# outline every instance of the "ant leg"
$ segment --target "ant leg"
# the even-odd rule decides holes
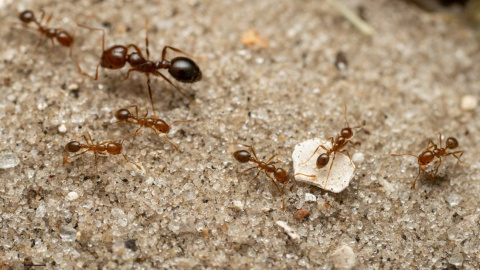
[[[158,133],[156,129],[150,126],[148,127],[151,128],[160,140],[165,140],[165,141],[173,146],[177,152],[179,151],[178,146],[177,148],[176,144],[169,140],[166,136],[166,133],[165,136],[162,138]]]
[[[148,31],[148,19],[146,19],[145,27],[146,29],[146,46],[147,62],[149,59],[150,55],[149,50],[149,46]]]
[[[37,44],[35,48],[34,53],[36,53],[38,49],[43,42],[44,37],[45,36],[41,35]]]
[[[49,14],[46,20],[45,25],[47,28],[50,21],[52,18],[52,14]]]
[[[417,176],[414,181],[412,185],[412,188],[410,189],[415,189],[415,185],[417,180],[418,180],[419,177],[421,172],[421,168],[419,167],[418,173]]]
[[[129,78],[129,74],[132,72],[138,70],[135,68],[130,68],[127,73],[125,77],[121,80],[122,82],[128,79]]]
[[[442,147],[442,136],[440,131],[439,133],[439,145],[441,149]]]
[[[68,159],[71,159],[84,154],[89,151],[90,151],[90,149],[86,149],[85,151],[78,153],[72,156],[68,156],[66,157],[68,158],[64,159],[64,163],[68,162]]]
[[[139,170],[143,170],[139,165],[132,161],[127,158],[125,154],[122,153],[122,155],[127,162],[132,164],[136,166]]]
[[[55,39],[51,38],[51,43],[52,47],[51,51],[52,57],[54,55],[54,51],[55,47],[54,40]]]
[[[147,83],[149,94],[150,99],[152,108],[154,115],[155,118],[156,116],[156,111],[154,107],[153,96],[151,88],[151,82],[149,74],[147,72]]]
[[[316,175],[308,175],[301,173],[297,173],[293,176],[300,175],[302,175],[307,177],[316,178]]]
[[[177,123],[186,122],[193,122],[193,120],[185,119],[187,120],[176,120],[171,123],[170,122],[170,126],[171,126]]]
[[[143,54],[139,48],[139,47],[134,44],[131,44],[127,45],[127,48],[131,48],[130,47],[134,48],[135,51],[143,58],[144,58],[143,55]]]
[[[267,164],[274,164],[272,163],[268,163],[276,156],[278,155],[276,154],[274,155],[265,162]],[[275,163],[277,163],[276,161]]]
[[[433,175],[433,177],[436,177],[437,174],[440,166],[442,162],[442,158],[440,156],[439,158],[439,162],[437,166],[436,167],[435,171]]]
[[[452,155],[458,160],[458,162],[465,164],[469,164],[465,162],[460,160],[460,159],[464,152],[462,151],[457,151],[455,152],[447,153],[447,155],[445,156]],[[458,156],[456,155],[459,154]]]
[[[325,189],[328,182],[329,175],[331,171],[336,155],[336,152],[334,152],[333,158],[331,164],[329,168],[329,170],[327,174],[327,177],[325,182],[324,189]]]
[[[198,104],[198,102],[186,94],[182,91],[176,86],[166,77],[161,73],[157,71],[156,71],[152,73],[153,75],[162,77],[165,80],[171,85],[186,98],[193,102]]]
[[[347,142],[352,145],[352,146],[354,149],[358,149],[356,146],[358,145],[356,144],[360,142],[353,143],[352,141],[348,140]]]
[[[132,145],[134,145],[134,142],[136,138],[136,135],[140,133],[141,129],[145,126],[143,125],[141,125],[135,132],[133,136],[133,138],[131,144]]]
[[[248,168],[243,171],[239,173],[235,176],[237,178],[243,175],[253,169],[259,168],[257,167],[259,166],[256,166]]]
[[[328,149],[326,149],[323,145],[319,145],[313,153],[309,158],[307,161],[300,163],[300,165],[306,164],[316,153],[319,149],[320,147],[324,149],[326,151],[328,151]]]
[[[257,173],[255,177],[248,182],[248,184],[250,184],[255,180],[257,179],[260,173],[261,172],[262,172],[261,168]]]
[[[96,31],[101,31],[102,33],[102,52],[105,51],[105,33],[104,29],[98,28],[96,28],[77,23],[77,26],[91,30]]]
[[[360,125],[353,127],[350,128],[353,129],[360,128],[366,125],[366,121],[364,120],[363,120]]]
[[[345,154],[349,157],[351,165],[355,171],[356,168],[348,151],[347,150],[343,150],[339,152],[342,153],[347,153]]]
[[[96,151],[94,151],[95,163],[96,171],[96,175],[98,175],[98,155]]]
[[[284,193],[283,193],[285,185],[284,184],[282,189],[279,188],[279,187],[274,178],[273,178],[268,174],[265,172],[266,176],[270,178],[272,182],[275,186],[278,191],[281,195],[282,199],[282,210],[285,211],[285,204],[284,197]]]
[[[436,149],[437,147],[437,145],[432,141],[434,140],[429,140],[426,150],[429,150],[433,148]],[[441,143],[440,146],[441,148]]]
[[[179,49],[169,46],[165,46],[162,51],[162,56],[161,60],[164,60],[166,55],[167,49],[170,49],[176,52],[178,52],[186,55],[190,57],[194,57],[193,56]]]

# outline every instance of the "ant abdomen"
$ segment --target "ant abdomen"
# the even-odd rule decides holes
[[[233,155],[236,160],[242,163],[246,163],[250,161],[251,155],[248,151],[244,150],[239,150],[235,152],[234,153]]]
[[[105,68],[114,69],[119,69],[124,67],[127,61],[127,55],[128,49],[124,46],[118,45],[116,45],[106,50],[102,53],[100,65]]]
[[[329,155],[326,153],[322,153],[317,159],[316,163],[316,167],[319,169],[321,169],[325,167],[329,162]]]
[[[193,83],[201,80],[202,76],[201,70],[196,63],[192,60],[186,57],[177,57],[172,59],[168,71],[175,79],[181,82],[186,83]]]

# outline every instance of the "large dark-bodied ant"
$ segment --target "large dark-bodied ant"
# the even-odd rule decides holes
[[[98,159],[97,156],[98,154],[105,155],[122,155],[127,162],[132,164],[136,166],[139,170],[143,170],[139,165],[129,160],[123,152],[122,154],[123,147],[123,143],[128,136],[127,136],[119,143],[112,141],[104,141],[98,144],[94,144],[91,135],[87,131],[88,139],[84,134],[83,137],[87,144],[83,144],[77,141],[72,141],[68,143],[65,147],[65,151],[72,153],[77,153],[72,156],[64,156],[64,163],[67,163],[69,159],[82,155],[90,151],[94,152],[95,160],[96,173],[98,174],[98,168],[97,164]],[[77,152],[82,149],[86,149],[82,152],[78,153]]]
[[[453,155],[459,162],[464,163],[459,159],[463,155],[463,151],[446,152],[449,149],[454,149],[458,147],[458,142],[456,138],[452,137],[447,138],[446,143],[446,147],[442,147],[442,136],[439,131],[439,147],[432,141],[434,140],[429,140],[426,150],[425,150],[418,156],[409,153],[405,154],[391,154],[391,156],[412,156],[417,158],[419,167],[417,176],[414,181],[412,185],[412,189],[415,189],[415,185],[420,175],[421,171],[423,171],[425,176],[431,180],[434,181],[437,174],[440,166],[442,162],[442,157]],[[426,171],[426,166],[432,162],[436,158],[440,159],[433,175],[429,175]]]
[[[40,38],[37,47],[41,44],[44,36],[51,40],[52,48],[52,53],[54,48],[54,39],[56,39],[59,44],[66,47],[70,47],[70,58],[72,55],[72,47],[74,41],[74,37],[64,30],[60,28],[49,28],[48,24],[52,17],[51,14],[47,17],[45,25],[41,24],[45,14],[42,10],[42,14],[40,20],[36,19],[33,12],[28,10],[22,12],[19,16],[20,20],[23,22],[25,27],[30,28],[26,25],[34,21],[37,27],[35,30],[41,33],[42,36]]]
[[[236,177],[238,177],[244,174],[253,169],[258,169],[256,176],[249,182],[252,182],[258,178],[259,174],[263,171],[267,177],[271,179],[272,182],[281,195],[282,197],[282,210],[286,211],[285,210],[284,189],[286,185],[290,178],[288,174],[284,169],[280,168],[276,168],[274,164],[280,162],[272,162],[272,159],[277,155],[274,155],[265,162],[259,160],[253,147],[249,145],[241,144],[241,145],[249,148],[251,152],[244,150],[240,150],[236,151],[233,155],[235,159],[241,163],[246,163],[251,162],[256,163],[256,166],[251,167],[239,173]],[[277,181],[284,186],[280,189],[277,183]],[[273,172],[273,177],[268,174]]]
[[[132,105],[135,109],[135,116],[128,110],[124,108],[120,109],[115,113],[115,117],[118,121],[111,123],[107,124],[122,123],[126,122],[138,125],[139,127],[135,132],[133,136],[132,144],[134,143],[137,133],[138,135],[145,126],[153,130],[154,132],[160,140],[164,140],[173,146],[177,152],[179,151],[178,147],[172,141],[168,140],[166,136],[170,132],[171,126],[177,123],[184,122],[192,122],[192,120],[176,120],[169,124],[165,121],[159,118],[155,117],[148,117],[147,119],[148,111],[143,117],[139,117],[138,108],[136,105]],[[159,133],[166,135],[162,138]]]
[[[313,153],[308,160],[302,163],[303,164],[307,163],[316,153],[321,147],[326,152],[319,155],[317,159],[316,164],[317,169],[321,169],[325,167],[329,163],[330,157],[333,154],[332,162],[331,163],[327,174],[327,178],[324,185],[324,189],[326,188],[328,181],[329,176],[337,153],[342,153],[346,154],[349,158],[352,166],[355,170],[355,167],[352,161],[348,150],[344,149],[349,143],[355,147],[358,143],[353,143],[351,140],[354,134],[353,129],[361,128],[367,123],[364,121],[359,125],[355,127],[350,127],[346,116],[347,112],[347,107],[345,102],[344,104],[345,109],[344,114],[344,118],[347,124],[347,127],[341,129],[341,132],[335,138],[331,137],[327,139],[324,143],[320,144]],[[329,149],[322,145],[330,140],[331,148]],[[313,176],[305,175],[312,178],[317,176]]]
[[[86,75],[95,80],[98,80],[98,70],[99,66],[111,69],[119,69],[124,67],[127,62],[131,67],[125,77],[122,81],[127,80],[131,72],[136,71],[144,73],[147,77],[147,83],[152,109],[155,115],[151,86],[150,75],[161,77],[171,85],[186,98],[194,102],[196,101],[186,94],[179,88],[172,83],[166,76],[159,72],[160,69],[167,69],[171,76],[177,80],[184,83],[193,83],[201,80],[202,74],[197,64],[189,58],[185,57],[176,57],[169,61],[165,59],[166,55],[168,49],[184,54],[188,56],[185,52],[170,46],[165,46],[162,51],[162,56],[161,61],[153,61],[149,60],[150,56],[149,48],[148,29],[148,20],[146,26],[146,60],[138,46],[131,44],[127,46],[115,45],[105,50],[105,31],[99,28],[95,28],[79,24],[80,27],[102,32],[102,55],[99,63],[96,68],[95,76],[89,75],[83,72],[77,63],[77,66],[80,73]],[[132,48],[136,51],[128,54],[128,48]]]

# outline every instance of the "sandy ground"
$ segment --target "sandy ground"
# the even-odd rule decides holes
[[[355,269],[480,269],[480,215],[479,108],[462,109],[462,99],[469,95],[478,100],[480,92],[480,47],[472,30],[461,17],[427,13],[402,1],[370,0],[366,9],[369,23],[376,31],[372,37],[365,36],[326,2],[309,0],[295,1],[145,1],[89,1],[1,0],[0,83],[0,260],[4,269],[22,269],[24,262],[46,265],[34,269],[156,269],[160,268],[229,269],[327,269],[347,267],[349,263],[335,263],[335,250],[345,245],[354,250],[347,259],[355,261]],[[102,126],[103,122],[112,121],[116,110],[134,104],[138,105],[142,116],[150,108],[145,75],[134,72],[127,81],[121,82],[128,70],[100,70],[99,81],[94,81],[79,74],[66,49],[57,45],[53,54],[48,41],[35,50],[39,34],[18,26],[18,12],[30,8],[39,16],[41,8],[54,16],[49,25],[74,32],[76,22],[106,29],[106,46],[134,43],[145,49],[145,19],[149,20],[150,53],[153,60],[160,59],[163,46],[170,45],[191,53],[203,72],[203,80],[194,84],[175,83],[201,103],[192,104],[160,78],[153,78],[152,85],[157,115],[169,122],[179,119],[193,119],[192,123],[180,123],[172,128],[168,138],[180,147],[179,153],[146,128],[132,146],[129,138],[124,145],[126,156],[143,167],[141,172],[118,156],[100,157],[96,177],[94,157],[90,152],[63,166],[64,145],[90,132],[96,143],[107,140],[118,141],[135,131],[135,126],[127,124]],[[326,192],[319,188],[291,181],[285,193],[286,211],[281,210],[282,200],[271,181],[262,174],[257,181],[249,183],[254,171],[237,178],[236,174],[249,166],[233,160],[232,153],[241,147],[235,143],[253,144],[261,159],[277,153],[278,165],[292,173],[291,153],[296,144],[307,139],[335,136],[345,124],[342,104],[347,103],[349,124],[368,123],[354,137],[362,145],[356,149],[346,147],[356,157],[357,169],[351,185],[340,194]],[[458,164],[452,156],[445,158],[435,183],[421,175],[414,191],[410,187],[418,171],[417,161],[411,157],[390,157],[391,153],[421,153],[431,138],[437,143],[438,132],[457,138],[466,164]],[[101,50],[100,33],[78,28],[74,56],[88,73],[93,74]],[[250,47],[241,43],[242,34],[252,28],[268,43],[268,48]],[[348,59],[348,67],[344,75],[334,67],[337,51],[343,51]],[[310,214],[303,223],[293,218],[298,209],[310,210]],[[300,238],[292,239],[278,223],[284,221]],[[342,2],[353,11],[366,1],[350,0]]]

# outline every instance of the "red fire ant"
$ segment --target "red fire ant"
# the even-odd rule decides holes
[[[59,44],[66,47],[70,47],[70,57],[72,56],[72,52],[74,37],[64,30],[60,28],[49,28],[48,25],[52,17],[51,14],[47,17],[45,25],[41,24],[45,14],[42,10],[42,14],[40,20],[36,19],[32,11],[26,10],[19,15],[19,19],[24,23],[24,27],[30,28],[26,25],[32,22],[36,24],[37,28],[32,30],[40,32],[42,36],[40,38],[37,47],[42,43],[44,36],[51,40],[52,48],[52,53],[55,47],[54,42],[55,38]]]
[[[122,153],[123,147],[123,143],[128,136],[127,136],[119,143],[111,141],[104,141],[95,145],[89,132],[87,132],[88,138],[83,134],[83,137],[87,144],[82,144],[77,141],[72,141],[68,143],[65,147],[66,152],[75,153],[83,149],[87,149],[79,153],[72,156],[64,156],[64,164],[68,162],[68,160],[73,158],[84,154],[90,151],[94,152],[95,160],[96,173],[98,174],[97,157],[98,154],[106,155],[104,154],[113,155],[119,155],[121,154],[128,163],[132,163],[134,165],[140,170],[143,170],[139,165],[129,160],[126,155]]]
[[[235,159],[241,163],[246,163],[251,162],[256,163],[256,166],[251,167],[239,173],[236,177],[238,177],[244,174],[253,169],[259,169],[256,175],[249,183],[254,181],[259,175],[262,170],[265,174],[272,182],[281,195],[282,197],[282,210],[286,211],[285,210],[284,191],[286,184],[289,180],[289,175],[284,169],[280,168],[276,168],[274,164],[280,162],[272,162],[272,159],[277,155],[274,155],[265,162],[259,160],[253,147],[249,145],[241,144],[241,145],[250,149],[251,153],[246,150],[240,150],[236,151],[233,155]],[[281,189],[276,182],[278,182],[284,186]],[[273,172],[273,178],[268,174]]]
[[[342,153],[346,154],[349,158],[352,166],[355,170],[355,167],[352,161],[349,153],[347,149],[340,150],[348,145],[346,144],[350,144],[355,147],[358,143],[353,143],[351,140],[354,134],[352,130],[363,127],[367,123],[363,120],[362,124],[355,127],[350,127],[346,116],[347,112],[347,107],[345,102],[344,104],[345,109],[344,113],[344,117],[347,124],[347,127],[341,129],[341,132],[335,138],[331,137],[317,147],[313,153],[308,160],[302,163],[303,164],[307,163],[316,153],[321,147],[326,152],[319,155],[317,159],[316,164],[317,169],[321,169],[325,167],[329,163],[330,157],[333,153],[333,158],[331,163],[327,174],[327,178],[324,185],[324,189],[326,188],[328,181],[329,176],[337,153]],[[322,145],[330,140],[331,148],[329,149]],[[310,175],[304,175],[310,177],[317,177]]]
[[[138,125],[139,127],[135,132],[133,136],[132,144],[134,143],[137,133],[138,135],[145,126],[153,130],[157,137],[161,140],[163,139],[173,146],[177,152],[179,151],[178,147],[172,141],[168,140],[166,136],[170,132],[171,126],[177,123],[184,122],[192,122],[192,120],[179,120],[173,121],[170,125],[160,118],[154,117],[148,117],[147,119],[148,112],[140,119],[138,112],[138,108],[136,105],[132,105],[135,109],[136,114],[134,115],[128,110],[123,108],[119,110],[115,113],[115,117],[118,121],[112,123],[108,123],[107,125],[126,122]],[[159,133],[165,134],[166,135],[162,138]]]
[[[459,162],[464,163],[460,159],[463,154],[463,151],[446,152],[449,149],[454,149],[458,147],[458,142],[456,138],[452,137],[447,138],[446,143],[446,147],[442,147],[442,136],[440,131],[439,134],[439,147],[432,141],[434,140],[429,140],[427,147],[419,156],[407,153],[408,154],[391,154],[391,156],[412,156],[417,158],[419,167],[417,176],[413,182],[412,189],[415,189],[416,182],[420,175],[421,171],[423,171],[425,176],[431,180],[431,181],[435,181],[434,177],[435,178],[438,172],[438,170],[442,162],[442,157],[453,155]],[[426,171],[426,167],[429,163],[433,162],[435,158],[439,159],[438,165],[437,165],[433,176],[428,174]]]
[[[94,77],[83,72],[78,63],[77,66],[80,73],[86,75],[95,80],[98,80],[98,70],[99,66],[111,69],[119,69],[124,67],[127,62],[131,67],[125,77],[122,81],[127,80],[131,72],[136,71],[144,73],[147,77],[147,83],[152,109],[155,115],[152,92],[150,84],[150,74],[156,76],[161,77],[176,89],[180,93],[189,100],[196,102],[195,100],[186,94],[179,88],[172,83],[166,76],[159,72],[160,69],[167,69],[171,76],[177,80],[184,83],[193,83],[201,80],[202,74],[197,64],[189,58],[185,57],[177,57],[169,61],[165,59],[167,50],[168,49],[184,54],[188,56],[185,52],[170,46],[165,46],[162,51],[162,56],[161,61],[153,61],[149,60],[150,56],[148,34],[148,20],[146,26],[146,54],[147,58],[145,59],[140,49],[134,43],[127,46],[115,45],[105,50],[105,31],[99,28],[95,28],[79,24],[80,27],[102,32],[102,54],[101,59],[96,68],[96,72]],[[128,48],[133,48],[136,52],[128,53]]]

